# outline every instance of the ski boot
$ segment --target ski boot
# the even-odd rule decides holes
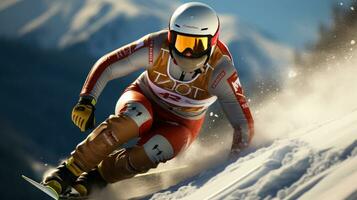
[[[74,184],[73,187],[80,195],[81,196],[87,196],[93,192],[93,189],[102,189],[108,184],[102,177],[99,172],[97,168],[92,170],[87,173],[84,173],[79,177],[78,178]]]
[[[47,176],[46,176],[42,182],[43,185],[48,186],[54,190],[55,190],[58,195],[64,194],[69,191],[71,186],[74,184],[81,172],[75,169],[73,164],[69,164],[72,162],[68,162],[71,160],[69,160],[59,165],[52,173]]]

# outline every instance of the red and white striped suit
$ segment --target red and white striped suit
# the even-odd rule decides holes
[[[139,69],[146,69],[133,84],[129,86],[117,103],[116,114],[123,113],[132,118],[140,128],[140,138],[139,145],[144,146],[146,153],[152,161],[157,163],[171,159],[190,144],[197,136],[202,125],[205,113],[211,104],[218,100],[228,119],[236,131],[240,133],[236,140],[244,139],[249,143],[254,134],[253,119],[241,86],[238,75],[231,56],[226,46],[220,40],[214,47],[207,65],[198,73],[193,72],[185,75],[180,81],[177,75],[182,73],[169,52],[167,36],[168,32],[165,30],[150,34],[136,41],[107,54],[97,61],[90,72],[80,94],[98,98],[108,81],[124,76]]]

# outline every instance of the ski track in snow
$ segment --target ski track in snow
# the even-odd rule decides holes
[[[346,186],[338,196],[330,196],[324,195],[324,198],[318,198],[327,192],[325,189],[319,190],[320,183],[334,186],[344,184],[340,182],[341,176],[339,174],[342,168],[348,168],[349,170],[346,176],[354,174],[354,178],[357,178],[357,171],[356,167],[357,159],[357,123],[357,110],[342,118],[320,126],[303,134],[297,139],[295,137],[278,140],[268,147],[259,149],[255,152],[241,158],[235,162],[226,166],[225,169],[217,174],[217,169],[212,169],[201,174],[180,185],[163,192],[155,194],[149,199],[155,200],[162,199],[256,199],[347,199],[353,199],[356,197],[357,185],[350,184]],[[332,138],[322,145],[317,141],[323,141],[326,136],[326,130],[341,129]]]

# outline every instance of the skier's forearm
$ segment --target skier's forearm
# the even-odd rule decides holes
[[[210,81],[209,88],[212,94],[216,95],[221,106],[229,121],[235,130],[235,133],[241,134],[240,138],[246,138],[248,144],[253,136],[254,132],[254,125],[253,118],[251,114],[250,109],[247,103],[246,97],[244,95],[243,91],[238,75],[237,71],[234,66],[232,60],[227,57],[223,57],[217,65]]]
[[[222,102],[221,105],[227,117],[231,124],[234,129],[234,135],[235,133],[234,139],[239,139],[239,141],[232,141],[236,143],[241,143],[242,145],[247,146],[251,141],[254,135],[254,122],[250,109],[244,96],[238,96],[240,97],[236,97],[235,103],[233,100],[231,103],[226,102]]]
[[[235,99],[235,103],[234,101],[227,102],[229,101],[220,102],[220,104],[228,120],[232,126],[234,130],[234,139],[239,139],[239,141],[232,141],[235,143],[245,143],[249,144],[251,141],[254,134],[254,122],[250,112],[249,107],[247,107],[243,108]]]
[[[244,119],[241,120],[241,123],[237,124],[238,123],[232,123],[232,126],[234,129],[233,143],[240,144],[244,146],[248,146],[251,142],[252,139],[254,135],[254,123],[253,118],[246,115],[244,115]]]

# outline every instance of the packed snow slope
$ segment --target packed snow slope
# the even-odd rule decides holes
[[[257,132],[254,139],[254,147],[244,152],[238,160],[206,171],[177,186],[153,195],[151,199],[284,199],[346,199],[350,200],[357,199],[357,109],[357,81],[356,77],[357,71],[357,55],[352,46],[350,54],[341,59],[323,68],[324,70],[310,75],[309,82],[302,84],[291,84],[294,80],[287,81],[284,88],[279,93],[260,105],[253,107]],[[217,148],[206,148],[205,151],[215,151]]]
[[[201,180],[195,180],[189,184],[181,187],[175,192],[166,192],[154,195],[151,199],[167,199],[171,198],[196,199],[270,199],[274,198],[283,199],[357,199],[357,186],[355,182],[357,178],[357,125],[356,121],[357,117],[357,111],[354,112],[337,120],[315,128],[312,130],[301,133],[297,138],[290,138],[278,140],[268,147],[260,149],[240,159],[236,162],[226,167],[222,172],[215,174],[214,170],[206,172],[200,175],[202,177],[213,177],[202,185]]]
[[[252,105],[255,119],[256,133],[252,146],[244,151],[239,159],[231,161],[225,161],[231,139],[231,130],[229,126],[211,123],[212,127],[206,127],[204,134],[208,132],[213,138],[209,141],[197,140],[184,154],[159,166],[156,170],[165,172],[150,176],[137,177],[114,184],[103,193],[93,199],[129,199],[143,197],[154,200],[171,199],[185,199],[189,200],[206,199],[286,199],[290,200],[297,199],[352,200],[357,198],[357,92],[357,80],[355,76],[357,72],[357,55],[352,46],[349,54],[314,73],[309,75],[304,84],[299,84],[301,74],[297,74],[286,81],[283,89],[263,102],[257,105]],[[208,118],[213,121],[218,119],[216,114],[209,114]]]

